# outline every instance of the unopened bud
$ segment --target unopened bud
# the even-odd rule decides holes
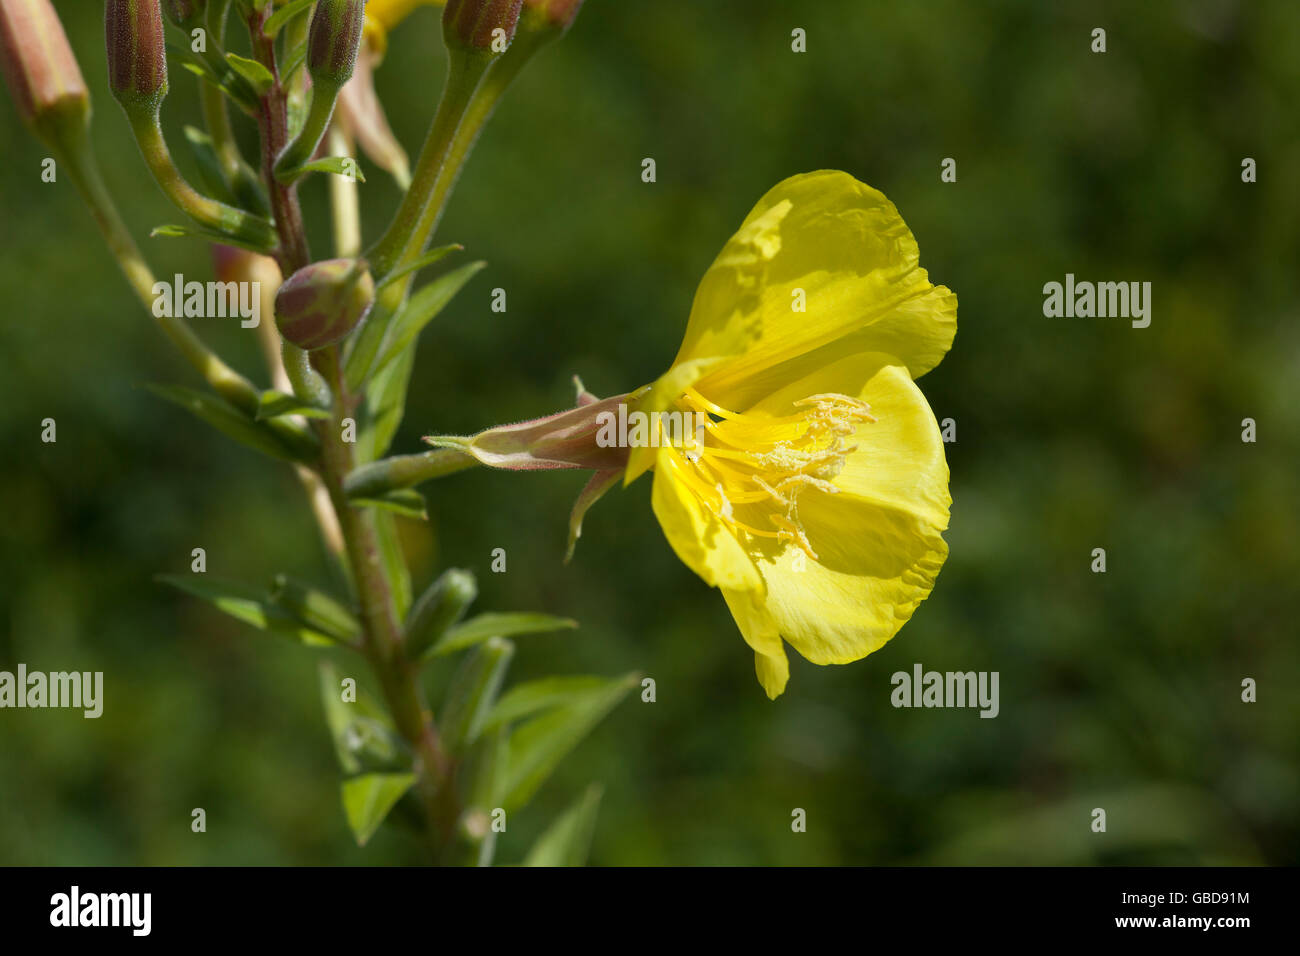
[[[0,66],[20,116],[42,141],[51,146],[67,133],[80,134],[85,131],[90,111],[88,91],[59,20],[49,0],[0,0]]]
[[[318,0],[311,20],[306,58],[307,67],[314,85],[332,87],[336,91],[352,77],[364,23],[365,0]]]
[[[154,107],[159,104],[169,88],[163,22],[159,0],[107,0],[105,18],[109,83],[114,96],[127,109],[140,106]]]
[[[443,15],[444,37],[447,45],[476,52],[502,53],[513,38],[517,27],[523,0],[448,0]]]
[[[277,326],[286,340],[304,350],[314,350],[334,344],[346,336],[368,313],[374,299],[374,285],[366,261],[350,259],[332,259],[311,264],[297,271],[284,282],[276,295],[275,308]]]
[[[566,32],[576,18],[584,0],[524,0],[525,17],[524,24],[528,29],[556,29]]]
[[[417,659],[449,629],[460,621],[477,596],[477,582],[471,571],[450,567],[421,595],[409,613],[406,630],[407,653],[411,659]]]
[[[169,21],[181,28],[188,29],[202,23],[206,13],[208,4],[207,0],[163,0],[163,10]]]

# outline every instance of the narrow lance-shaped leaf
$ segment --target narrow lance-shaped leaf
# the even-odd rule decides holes
[[[356,448],[358,460],[364,462],[376,460],[385,454],[404,416],[407,390],[414,363],[415,353],[413,349],[408,351],[373,378],[367,390],[364,407],[366,416]]]
[[[523,866],[538,867],[581,866],[585,865],[594,833],[596,820],[602,795],[602,787],[593,783],[580,799],[552,823],[535,842],[524,861]]]
[[[579,696],[569,703],[541,715],[516,728],[510,737],[503,805],[506,809],[517,809],[525,805],[562,759],[607,715],[638,681],[640,675],[630,674],[624,677],[608,681],[604,688]]]
[[[256,419],[263,420],[290,415],[299,415],[312,418],[327,418],[331,415],[328,410],[317,407],[295,396],[273,389],[263,391],[259,397]]]
[[[327,724],[340,766],[346,777],[365,772],[388,772],[409,770],[411,763],[409,748],[393,727],[384,709],[358,686],[355,691],[356,699],[351,702],[343,699],[342,675],[331,662],[322,661],[319,671],[321,697]]]
[[[409,572],[397,530],[395,517],[391,512],[380,510],[374,513],[374,523],[382,562],[393,590],[393,598],[396,611],[400,618],[405,616],[411,604],[412,598],[412,588]]]
[[[413,488],[391,490],[375,497],[355,497],[350,499],[353,505],[359,507],[376,507],[410,519],[423,521],[428,519],[426,499],[423,494]]]
[[[494,704],[515,649],[510,641],[500,638],[492,638],[480,645],[463,661],[448,690],[439,723],[447,747],[455,755],[475,743]]]
[[[441,311],[475,274],[486,266],[486,262],[478,261],[461,267],[436,279],[419,289],[400,312],[395,316],[387,336],[388,341],[370,373],[376,375],[390,363],[403,354],[429,322],[438,315]]]
[[[331,636],[344,643],[354,643],[361,639],[362,631],[360,623],[353,613],[333,597],[313,587],[283,575],[277,576],[269,601],[317,631]]]
[[[560,676],[539,679],[514,685],[498,700],[484,722],[487,730],[515,722],[544,710],[548,710],[569,702],[574,698],[602,690],[608,684],[608,678],[597,676]]]
[[[190,412],[236,441],[272,457],[283,460],[301,462],[310,461],[316,456],[317,448],[309,431],[294,429],[286,423],[255,422],[223,400],[182,386],[149,385],[150,391]]]
[[[438,641],[425,652],[426,656],[441,656],[459,651],[495,636],[506,637],[535,633],[544,633],[577,627],[577,621],[539,613],[521,612],[517,613],[486,613],[478,615],[446,631]]]
[[[359,846],[364,846],[378,829],[389,812],[415,782],[416,774],[409,773],[371,773],[351,778],[342,782],[342,795],[345,811],[349,825]]]
[[[307,645],[332,646],[337,642],[333,637],[306,625],[298,618],[267,600],[265,594],[256,588],[206,575],[189,575],[163,574],[154,578],[161,583],[167,584],[208,602],[221,611],[260,630],[291,638]]]

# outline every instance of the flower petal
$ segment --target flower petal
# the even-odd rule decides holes
[[[733,535],[712,512],[708,511],[678,476],[676,469],[690,467],[673,459],[681,453],[669,448],[659,448],[652,490],[652,508],[670,545],[679,558],[709,585],[726,589],[763,591],[763,581],[753,561]]]
[[[903,366],[889,356],[870,354],[850,357],[790,384],[751,411],[786,411],[795,398],[829,391],[852,395],[867,401],[878,421],[860,425],[847,444],[857,444],[834,483],[841,491],[832,495],[810,487],[798,497],[798,517],[818,558],[815,562],[794,548],[766,547],[760,566],[767,588],[766,606],[786,640],[811,662],[823,664],[852,662],[872,653],[893,637],[931,591],[948,549],[940,534],[949,525],[948,472],[940,434],[931,409]]]
[[[770,699],[774,699],[784,691],[789,678],[789,665],[776,621],[764,606],[760,595],[753,591],[737,591],[722,589],[723,596],[747,644],[754,650],[756,674],[760,683]]]
[[[696,296],[683,345],[673,365],[690,371],[666,375],[675,389],[682,374],[694,374],[693,384],[720,404],[736,407],[747,403],[736,395],[766,369],[830,345],[838,350],[886,352],[900,357],[914,379],[934,367],[950,347],[955,330],[956,297],[946,288],[933,286],[919,263],[917,242],[894,206],[883,194],[840,171],[820,171],[792,177],[775,186],[758,203],[707,273]],[[793,311],[796,289],[804,290],[806,312]]]

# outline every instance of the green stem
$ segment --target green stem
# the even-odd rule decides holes
[[[436,114],[421,150],[409,188],[392,223],[368,255],[376,281],[380,280],[404,260],[419,255],[432,231],[430,223],[436,221],[449,187],[438,189],[439,183],[447,179],[449,157],[459,154],[462,159],[466,150],[458,150],[458,139],[464,118],[471,109],[476,90],[492,64],[492,56],[449,49],[448,76]]]
[[[254,414],[258,406],[259,391],[250,381],[229,366],[199,339],[184,319],[176,316],[157,316],[154,310],[156,280],[122,220],[100,175],[84,133],[62,151],[61,163],[85,201],[109,248],[117,260],[133,291],[167,337],[204,379],[214,391],[247,414]]]
[[[480,463],[473,456],[452,450],[439,449],[418,454],[391,457],[363,465],[353,470],[347,477],[345,488],[349,496],[355,498],[377,497],[389,491],[410,487],[437,478],[457,473],[476,466]]]
[[[183,212],[204,227],[226,234],[243,243],[262,250],[270,250],[275,245],[276,233],[271,224],[242,210],[233,208],[201,194],[186,181],[173,160],[160,127],[157,109],[127,109],[129,123],[149,170],[169,199]]]
[[[282,359],[286,375],[297,398],[313,406],[324,409],[331,407],[332,401],[330,390],[325,380],[311,365],[307,352],[285,340],[282,344]]]
[[[283,184],[293,183],[303,175],[300,167],[311,160],[323,138],[332,116],[341,87],[337,85],[330,86],[322,82],[313,86],[307,115],[297,136],[276,160],[273,170],[275,177]]]
[[[380,548],[372,510],[352,508],[343,485],[354,465],[353,446],[343,440],[345,420],[353,415],[357,401],[346,389],[337,345],[311,352],[311,362],[333,391],[333,414],[330,420],[312,423],[321,441],[321,476],[339,523],[361,613],[364,652],[376,673],[395,724],[416,755],[417,792],[425,812],[431,847],[435,852],[450,839],[459,810],[452,785],[453,765],[443,748],[431,714],[425,702],[418,661],[410,661],[404,653],[403,634]],[[262,34],[269,7],[250,15],[249,24],[254,41],[254,55],[277,78],[263,100],[259,123],[263,138],[263,168],[271,193],[280,238],[279,257],[286,277],[310,261],[294,186],[281,184],[273,175],[273,164],[287,143],[287,101],[276,71],[274,45]]]

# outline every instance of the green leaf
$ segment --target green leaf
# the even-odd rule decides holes
[[[359,846],[364,846],[377,830],[388,813],[414,783],[417,775],[411,773],[376,773],[355,777],[344,781],[342,785],[342,797],[349,825]]]
[[[393,727],[384,709],[358,686],[356,690],[356,701],[343,701],[341,675],[330,661],[322,661],[319,670],[319,687],[327,724],[339,763],[345,775],[350,776],[365,772],[391,772],[411,769],[409,748]]]
[[[624,677],[608,681],[603,688],[582,695],[519,726],[510,736],[502,806],[508,809],[517,809],[525,805],[558,764],[617,704],[639,680],[639,674],[630,674]]]
[[[366,393],[365,408],[367,413],[366,422],[357,443],[357,457],[362,462],[372,461],[384,456],[404,415],[406,394],[413,367],[415,353],[413,349],[408,351],[372,379]]]
[[[500,638],[492,638],[475,648],[474,652],[466,657],[448,689],[438,725],[450,753],[458,755],[476,742],[483,728],[486,717],[491,710],[514,653],[514,646],[510,641]]]
[[[245,240],[235,235],[195,225],[165,224],[153,228],[150,233],[150,238],[194,238],[209,242],[235,246],[259,253],[269,252],[269,246]]]
[[[195,573],[188,575],[162,574],[154,576],[156,581],[172,586],[210,603],[223,612],[262,631],[292,638],[306,645],[319,646],[335,646],[335,641],[330,635],[307,626],[295,616],[270,602],[260,590],[238,583]]]
[[[273,39],[288,22],[297,16],[307,11],[316,0],[291,0],[272,14],[263,25],[263,35]]]
[[[393,589],[393,599],[398,618],[404,619],[411,605],[412,599],[412,588],[409,573],[397,530],[395,517],[390,511],[376,510],[373,514],[381,559]]]
[[[333,597],[320,590],[282,574],[277,576],[269,601],[306,625],[313,630],[328,635],[343,643],[355,643],[361,641],[362,631],[360,623],[353,613]]]
[[[293,182],[312,172],[328,173],[343,176],[352,180],[364,183],[366,179],[355,157],[338,156],[324,158],[307,162],[286,172],[286,182]]]
[[[227,52],[224,57],[234,73],[247,82],[255,94],[259,97],[264,96],[274,85],[274,77],[267,68],[257,61]]]
[[[312,418],[329,418],[329,411],[310,404],[292,395],[272,389],[261,392],[256,413],[256,421],[291,415],[299,415]]]
[[[434,249],[418,258],[411,263],[389,273],[376,286],[376,292],[382,289],[396,281],[436,263],[452,252],[464,250],[464,246],[460,244],[449,244]]]
[[[221,399],[181,386],[148,385],[149,390],[163,398],[185,409],[236,441],[272,457],[287,461],[306,462],[315,458],[317,451],[310,433],[272,427],[270,423],[254,421]]]
[[[500,698],[485,721],[484,728],[494,728],[508,724],[541,711],[565,704],[574,698],[599,691],[605,687],[609,679],[599,676],[567,676],[544,678],[515,685]]]
[[[211,139],[207,133],[191,125],[184,125],[183,134],[198,167],[201,180],[207,194],[230,206],[237,206],[238,202],[229,190]]]
[[[507,637],[532,633],[543,633],[578,627],[577,621],[539,613],[526,612],[514,613],[488,613],[478,615],[446,631],[425,656],[439,656],[452,653],[494,637]]]
[[[395,316],[387,336],[388,342],[373,367],[371,374],[378,375],[387,365],[406,353],[421,331],[451,300],[474,275],[486,266],[486,262],[478,261],[463,266],[432,281],[419,289]]]
[[[530,867],[572,867],[585,865],[594,833],[596,819],[602,794],[602,787],[593,783],[578,801],[552,823],[535,842],[522,865]]]
[[[410,519],[424,521],[428,519],[426,499],[423,494],[413,488],[390,490],[377,497],[356,497],[350,499],[351,505],[359,507],[376,507]]]

